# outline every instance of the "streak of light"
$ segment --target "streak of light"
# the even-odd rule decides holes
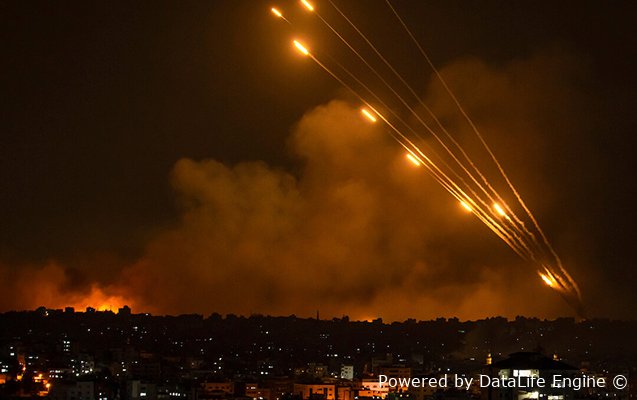
[[[306,8],[310,11],[314,11],[314,7],[313,6],[309,1],[305,0],[300,0],[300,1],[303,5]]]
[[[541,228],[536,218],[528,207],[502,167],[500,163],[480,132],[442,76],[426,52],[403,20],[391,4],[389,0],[385,1],[393,13],[412,40],[447,92],[486,150],[510,189],[538,232],[543,243],[556,261],[557,266],[566,279],[565,285],[576,297],[577,307],[581,307],[581,293],[577,284],[563,266],[561,261],[558,255]],[[535,235],[529,232],[524,225],[513,212],[511,212],[516,222],[531,238],[535,242]]]
[[[292,25],[292,24],[283,14],[280,10],[274,7],[272,7],[271,10],[272,14],[278,18],[282,19],[283,20],[290,25]]]
[[[311,54],[310,53],[305,46],[302,45],[299,41],[295,40],[294,39],[293,43],[296,48],[303,54],[307,56]]]
[[[361,108],[361,113],[368,119],[372,122],[374,123],[377,122],[377,118],[369,111],[365,108],[363,108],[362,110]]]
[[[464,201],[460,201],[461,206],[466,210],[466,211],[471,212],[473,211],[471,207]]]
[[[542,279],[549,287],[553,287],[554,284],[549,277],[541,273],[539,273],[539,274]]]
[[[506,217],[506,213],[502,207],[499,203],[495,203],[494,202],[493,207],[498,214],[504,217]]]
[[[364,34],[336,5],[332,0],[327,0],[349,24],[403,84],[432,117],[439,127],[460,151],[473,169],[481,179],[485,186],[483,186],[435,131],[427,124],[409,104],[351,44],[327,21],[319,13],[315,13],[326,26],[347,46],[396,97],[437,141],[485,195],[491,203],[502,199],[475,165],[461,146],[449,133],[436,116],[409,85],[405,80]],[[529,246],[529,239],[531,247],[540,247],[535,238],[513,212],[509,210],[516,223],[506,214],[505,219],[515,224],[506,227],[509,232],[529,254],[529,258],[533,259],[533,252]],[[485,203],[456,171],[441,159],[441,160],[461,182],[487,208]],[[422,139],[420,135],[408,126],[415,136]],[[492,197],[487,188],[491,191],[496,198]],[[361,83],[354,77],[359,84]]]
[[[479,199],[481,203],[485,205],[484,209],[480,208],[478,204],[469,197],[466,192],[422,152],[423,151],[392,123],[373,109],[360,93],[354,89],[334,72],[314,56],[310,53],[309,57],[313,59],[322,69],[330,75],[342,85],[349,90],[371,109],[375,111],[377,115],[393,131],[392,136],[406,151],[419,160],[424,160],[422,164],[438,183],[454,197],[459,201],[468,200],[474,208],[474,214],[515,252],[523,259],[529,261],[533,259],[533,255],[525,243],[520,240],[520,237],[505,226],[501,225],[498,221],[491,216],[491,209],[485,204],[483,200]],[[372,95],[376,96],[370,91]]]
[[[411,153],[407,153],[406,156],[407,159],[414,165],[418,167],[421,166],[421,162],[413,155]]]
[[[422,152],[415,144],[381,115],[377,115],[398,135],[391,134],[413,157],[419,159],[420,157],[412,155],[419,153],[427,163],[421,162],[440,184],[459,201],[467,200],[474,207],[474,214],[512,248],[522,259],[537,261],[536,254],[528,247],[527,239],[531,242],[531,247],[540,247],[533,234],[526,229],[524,223],[518,219],[514,212],[504,203],[509,213],[514,217],[513,221],[503,209],[499,214],[505,217],[512,225],[507,224],[503,225],[493,218],[492,210],[458,174],[455,170],[448,165],[442,158],[440,160],[466,188],[462,189],[428,158]],[[314,13],[351,49],[398,98],[408,108],[427,130],[435,136],[438,141],[468,175],[472,180],[492,202],[496,201],[484,188],[441,140],[436,134],[413,110],[405,101],[332,26],[316,12]],[[459,149],[487,187],[491,190],[497,199],[501,201],[500,197],[478,170],[463,150],[440,123],[431,111],[427,109],[438,125]],[[394,72],[413,94],[417,96],[397,72],[353,23],[335,6],[333,2],[329,1],[356,30],[386,64]],[[306,48],[299,43],[294,43],[298,50],[312,58],[320,66],[347,88],[352,91],[368,105],[362,97],[313,56]],[[579,297],[579,291],[575,283],[563,267],[557,255],[551,247],[551,252],[557,260],[556,264],[574,289]],[[348,71],[343,68],[346,72],[378,100],[377,96]],[[467,195],[464,190],[469,190],[485,208],[481,209],[474,199]],[[309,10],[314,11],[314,7],[307,0],[301,0],[302,4]],[[420,138],[416,132],[399,118],[397,118],[414,134]],[[546,245],[550,247],[542,232],[540,232]],[[435,151],[427,150],[440,158]],[[519,193],[514,193],[520,202]],[[390,112],[396,117],[398,116],[389,108]],[[537,223],[533,220],[534,225],[538,228]],[[530,214],[523,203],[526,212]],[[423,103],[418,97],[418,102]]]

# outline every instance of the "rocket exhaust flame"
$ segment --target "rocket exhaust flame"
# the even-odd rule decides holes
[[[283,20],[290,25],[292,25],[292,24],[283,14],[280,10],[274,7],[273,6],[270,10],[274,16]]]
[[[464,201],[460,201],[460,204],[466,211],[471,212],[473,211],[471,207],[465,202]]]
[[[494,202],[493,207],[497,213],[501,216],[506,217],[506,214],[504,210],[500,205],[499,203],[495,203]]]
[[[546,275],[540,272],[538,272],[543,281],[550,287],[552,287],[554,286],[554,282]]]
[[[372,122],[374,123],[377,122],[377,118],[373,115],[372,116],[371,112],[364,108],[362,110],[361,108],[361,113],[368,119]]]
[[[305,0],[300,0],[300,1],[304,7],[308,9],[310,11],[314,11],[314,7],[313,6],[309,1]]]
[[[406,157],[413,165],[418,167],[421,166],[421,162],[413,155],[407,152]]]
[[[294,39],[293,43],[296,48],[303,54],[307,56],[311,54],[310,53],[307,49],[307,48],[302,45],[299,41],[295,40]]]

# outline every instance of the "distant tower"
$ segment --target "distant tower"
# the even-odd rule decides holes
[[[492,363],[492,357],[491,353],[488,353],[486,360],[486,365],[491,365]]]
[[[317,310],[316,313],[316,320],[319,321],[320,320],[319,315],[319,310]]]

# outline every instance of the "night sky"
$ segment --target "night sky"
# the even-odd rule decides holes
[[[217,312],[312,315],[318,308],[325,315],[396,319],[453,316],[479,318],[491,315],[552,317],[573,314],[560,298],[539,282],[532,267],[522,262],[478,221],[457,211],[453,199],[424,174],[405,167],[400,150],[383,132],[360,121],[357,102],[320,68],[291,49],[292,31],[346,63],[350,56],[311,15],[303,12],[296,1],[198,1],[86,2],[0,1],[2,41],[2,107],[0,153],[0,309],[129,304],[136,310],[158,313]],[[631,2],[394,1],[397,8],[479,126],[582,289],[588,316],[631,318],[637,317],[637,275],[634,270],[635,178],[637,63],[637,3]],[[383,1],[338,1],[339,6],[352,17],[452,128],[458,117]],[[295,23],[292,30],[268,11],[275,4]],[[328,2],[315,1],[325,18],[337,19]]]

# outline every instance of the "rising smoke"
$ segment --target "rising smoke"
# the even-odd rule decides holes
[[[485,227],[467,213],[422,170],[412,166],[379,124],[373,125],[361,117],[356,106],[337,99],[304,114],[288,141],[291,152],[303,165],[297,175],[259,162],[245,162],[230,166],[214,160],[180,159],[175,165],[170,177],[182,215],[178,224],[153,236],[138,260],[121,268],[106,282],[89,268],[82,271],[84,285],[71,285],[69,269],[52,262],[44,266],[3,266],[2,301],[3,309],[69,305],[118,306],[128,302],[135,310],[159,313],[254,313],[311,315],[317,310],[327,316],[397,319],[448,316],[475,318],[493,315],[514,316],[518,314],[552,316],[569,312],[557,297],[536,281],[534,270],[520,261]],[[502,66],[489,66],[475,59],[460,61],[442,70],[513,177],[540,216],[558,197],[544,178],[548,172],[544,164],[552,158],[550,128],[568,134],[577,129],[570,103],[573,86],[563,76],[580,73],[572,58],[550,53]],[[439,87],[433,82],[427,90],[426,101],[469,148],[468,131]]]

